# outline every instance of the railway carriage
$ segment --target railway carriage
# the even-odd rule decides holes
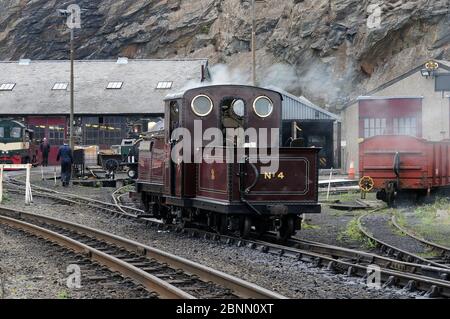
[[[18,121],[9,119],[0,120],[0,164],[18,164],[35,163],[37,160],[37,148],[33,141],[33,132],[27,129],[25,125]]]
[[[139,155],[139,175],[136,183],[137,191],[146,210],[167,223],[178,222],[185,226],[189,224],[200,224],[222,232],[239,232],[244,238],[252,232],[261,233],[275,229],[281,239],[286,239],[300,229],[302,213],[320,213],[321,208],[318,202],[318,158],[319,148],[278,148],[278,156],[260,140],[254,142],[227,134],[231,130],[247,130],[252,128],[259,132],[278,128],[281,133],[282,97],[278,92],[255,87],[230,85],[221,85],[195,88],[178,95],[168,97],[165,101],[165,113],[164,128],[150,133],[140,144]],[[187,129],[191,137],[197,134],[204,136],[217,127],[222,133],[222,143],[211,145],[212,138],[197,142],[197,138],[188,141],[186,137],[174,137],[174,133],[181,128]],[[280,133],[269,135],[265,144],[283,145]],[[279,163],[277,170],[267,171],[267,161],[276,157]],[[175,160],[171,156],[181,144],[185,146]],[[200,161],[195,160],[198,154],[202,155]]]
[[[395,205],[396,201],[400,199],[417,199],[438,190],[445,189],[450,186],[450,140],[433,142],[410,136],[376,136],[364,140],[360,145],[360,168],[361,184],[365,187],[374,188],[377,192],[377,198],[386,202],[391,206]]]

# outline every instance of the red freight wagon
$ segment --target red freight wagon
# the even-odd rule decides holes
[[[431,142],[426,140],[410,136],[376,136],[364,140],[360,145],[360,176],[362,177],[361,184],[368,182],[373,184],[373,188],[377,190],[377,198],[386,202],[390,205],[394,204],[395,199],[400,196],[407,195],[412,195],[416,197],[426,195],[432,191],[450,185],[450,141]]]

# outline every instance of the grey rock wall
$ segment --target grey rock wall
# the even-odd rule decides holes
[[[349,98],[363,93],[404,72],[430,58],[450,59],[450,25],[449,0],[382,0],[378,1],[358,0],[257,0],[257,37],[258,79],[260,84],[280,84],[295,94],[303,94],[313,101],[326,105],[331,109],[339,108]],[[126,56],[134,58],[208,57],[212,63],[226,63],[247,81],[251,70],[250,40],[251,36],[251,9],[249,0],[77,0],[78,4],[84,9],[82,30],[76,32],[77,59],[102,59]],[[0,60],[16,60],[20,58],[43,59],[66,59],[68,55],[68,33],[63,21],[56,13],[56,8],[64,8],[75,1],[53,0],[0,0]],[[382,11],[380,28],[368,28],[367,21],[369,17],[368,6],[378,2]]]

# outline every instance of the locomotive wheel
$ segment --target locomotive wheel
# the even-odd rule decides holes
[[[145,212],[148,213],[150,212],[150,206],[148,198],[146,194],[147,193],[142,193],[141,198],[141,202],[143,206]]]
[[[256,234],[258,238],[263,236],[265,232],[266,233],[269,229],[269,226],[267,224],[264,220],[260,220],[262,221],[257,222],[255,226],[256,230]]]
[[[247,216],[246,218],[245,216],[241,222],[240,232],[240,236],[245,239],[246,238],[248,238],[250,234],[252,225],[252,221],[250,217]]]
[[[389,185],[386,192],[386,201],[389,207],[395,207],[395,202],[396,196],[395,187],[391,184],[389,184]]]
[[[277,239],[281,241],[287,241],[294,234],[295,230],[294,217],[288,216],[282,219],[280,228],[278,229],[277,234]]]
[[[164,224],[169,225],[173,224],[173,220],[174,220],[172,216],[165,216],[162,220]]]
[[[218,217],[217,218],[217,230],[220,234],[224,235],[227,234],[228,230],[228,220],[227,216],[223,214]]]

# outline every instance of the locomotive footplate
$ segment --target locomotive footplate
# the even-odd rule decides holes
[[[239,202],[218,201],[207,199],[191,198],[193,199],[183,199],[176,197],[166,197],[166,204],[180,207],[189,208],[193,207],[207,211],[212,211],[220,213],[237,215],[242,214],[246,215],[249,214],[256,214],[245,203]],[[269,215],[297,215],[306,213],[309,214],[316,214],[321,213],[321,206],[316,203],[286,202],[282,204],[278,203],[264,202],[249,202],[262,213],[260,214]]]

